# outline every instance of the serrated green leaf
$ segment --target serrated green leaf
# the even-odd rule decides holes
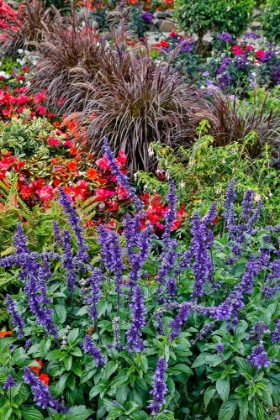
[[[20,408],[21,412],[23,416],[24,420],[44,420],[44,418],[43,416],[36,408],[32,407],[26,407],[22,405]]]
[[[71,345],[75,342],[75,341],[77,338],[79,334],[79,328],[75,328],[71,330],[68,336],[67,340],[70,346]]]
[[[108,420],[113,420],[118,418],[122,415],[124,414],[124,410],[120,407],[116,407],[111,411],[110,412],[106,418]]]
[[[240,420],[247,420],[248,412],[248,400],[246,397],[244,398],[239,399],[238,403],[239,403]]]
[[[104,370],[104,378],[105,380],[109,379],[112,374],[116,371],[119,365],[115,362],[113,361],[111,361],[107,363]]]
[[[86,420],[93,412],[93,410],[89,409],[82,405],[77,406],[71,407],[71,410],[67,417],[67,420]]]

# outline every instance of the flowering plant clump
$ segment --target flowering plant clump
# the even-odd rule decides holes
[[[224,234],[214,237],[213,225],[217,216],[216,202],[212,204],[207,214],[202,218],[197,212],[191,222],[191,240],[189,245],[173,237],[172,230],[176,216],[176,189],[172,181],[166,199],[170,205],[164,216],[165,230],[161,238],[156,236],[147,219],[145,228],[141,229],[142,207],[126,177],[112,159],[112,155],[105,142],[105,154],[114,174],[130,196],[135,207],[135,215],[127,215],[121,233],[99,225],[100,256],[92,259],[80,220],[66,193],[61,188],[59,200],[69,221],[69,227],[63,228],[55,224],[56,245],[52,251],[30,252],[27,239],[20,225],[15,236],[15,253],[0,259],[0,266],[8,272],[17,267],[22,288],[17,295],[6,296],[14,336],[0,339],[2,383],[0,415],[16,416],[18,411],[39,419],[111,419],[183,419],[202,415],[221,420],[245,418],[269,419],[279,404],[279,372],[280,311],[278,302],[280,290],[279,277],[279,227],[256,228],[262,207],[261,201],[254,202],[255,191],[249,190],[245,193],[240,211],[236,212],[234,205],[235,195],[234,180],[230,183],[223,208]]]

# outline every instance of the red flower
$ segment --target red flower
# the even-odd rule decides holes
[[[110,169],[109,161],[108,160],[106,156],[103,156],[102,158],[96,161],[96,165],[101,169],[106,170]]]
[[[239,47],[241,46],[235,45],[231,47],[231,49],[234,55],[242,55],[244,51],[245,50],[243,50]]]
[[[113,191],[108,190],[100,188],[97,188],[95,192],[96,193],[95,197],[96,201],[104,201],[108,198],[115,194]]]
[[[77,169],[77,165],[76,162],[72,161],[73,162],[69,162],[67,165],[69,170],[71,171],[75,171]]]
[[[39,114],[39,115],[44,116],[42,115],[46,115],[47,112],[45,107],[40,105],[38,107],[37,105],[37,110]]]
[[[55,192],[52,186],[48,185],[44,185],[46,186],[42,186],[41,189],[37,190],[36,191],[36,192],[39,196],[42,201],[49,200],[53,198],[54,198]]]
[[[246,46],[245,50],[248,51],[254,51],[255,48],[253,46],[249,45],[247,46]]]
[[[46,386],[49,386],[49,383],[50,379],[48,375],[43,373],[39,375],[39,379],[43,382],[44,382]]]
[[[12,331],[3,331],[5,332],[0,332],[0,338],[2,338],[8,336],[12,336],[12,334],[13,336]]]
[[[98,177],[98,173],[96,169],[92,168],[91,168],[87,171],[86,175],[88,179],[92,180],[92,181],[97,179]]]
[[[30,370],[34,371],[38,376],[40,372],[40,371],[43,366],[43,364],[42,360],[37,360],[35,357],[34,361],[36,361],[40,366],[41,367],[34,366],[30,366]]]
[[[159,44],[163,47],[166,48],[168,48],[169,45],[168,42],[167,42],[163,40],[162,41],[161,40]]]
[[[48,145],[51,146],[56,147],[60,145],[60,141],[56,138],[49,138],[48,141]]]
[[[262,59],[265,55],[265,51],[262,50],[258,50],[255,52],[257,59]]]

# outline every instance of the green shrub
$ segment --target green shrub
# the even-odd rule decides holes
[[[278,160],[272,157],[270,148],[266,144],[260,157],[251,160],[245,146],[251,141],[255,134],[251,133],[244,140],[242,144],[236,142],[218,147],[214,147],[214,138],[205,134],[204,128],[201,124],[199,135],[191,150],[186,150],[182,147],[175,156],[173,149],[165,147],[154,146],[159,165],[158,174],[167,178],[175,179],[178,186],[177,188],[180,204],[185,204],[187,215],[191,216],[198,210],[201,215],[205,213],[213,201],[217,202],[220,213],[227,186],[231,179],[235,176],[238,202],[241,202],[244,192],[249,189],[254,190],[258,197],[262,199],[264,207],[262,215],[262,224],[280,223],[280,195],[279,190],[280,184],[279,179]],[[145,172],[138,172],[137,176],[139,184],[149,192],[157,192],[162,195],[168,190],[165,182]],[[186,227],[182,226],[179,230],[185,235]]]
[[[262,20],[262,27],[264,35],[268,38],[269,41],[279,42],[280,40],[280,0],[268,0],[265,6],[263,15]]]
[[[208,31],[229,32],[233,36],[238,36],[246,29],[250,20],[255,2],[254,0],[236,0],[232,1],[226,0],[176,0],[175,5],[175,15],[182,28],[196,34],[198,37],[198,45],[201,50],[202,46],[202,38]]]

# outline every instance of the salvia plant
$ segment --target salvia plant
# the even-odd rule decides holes
[[[148,222],[140,230],[140,223],[143,218],[141,202],[116,164],[106,141],[103,148],[119,183],[127,189],[135,204],[135,213],[126,217],[122,230],[114,231],[100,225],[99,232],[100,257],[93,261],[77,214],[65,192],[61,189],[60,202],[68,219],[68,227],[63,229],[54,223],[56,243],[53,251],[33,252],[28,249],[28,239],[19,224],[14,240],[15,253],[0,259],[0,266],[7,271],[17,268],[22,288],[17,295],[7,295],[6,303],[13,327],[11,332],[1,333],[9,336],[0,339],[0,416],[2,420],[19,418],[37,420],[130,419],[134,420],[157,419],[274,419],[279,411],[280,393],[279,343],[280,339],[280,308],[279,304],[280,274],[279,227],[258,228],[262,204],[251,189],[245,193],[240,212],[235,210],[235,179],[231,181],[226,195],[223,212],[224,231],[215,238],[212,228],[216,215],[216,203],[212,204],[207,214],[203,217],[196,213],[191,222],[191,239],[189,245],[172,237],[172,228],[176,212],[176,189],[173,181],[166,197],[170,205],[165,217],[165,229],[161,238],[157,237]]]

